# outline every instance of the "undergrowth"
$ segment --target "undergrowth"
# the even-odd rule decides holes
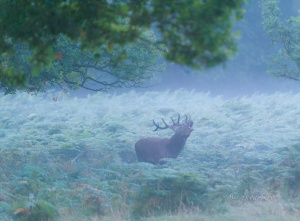
[[[161,216],[168,214],[185,214],[184,211],[201,211],[201,214],[225,214],[237,207],[243,208],[244,204],[259,203],[268,205],[276,200],[296,205],[299,201],[300,184],[300,141],[299,132],[300,94],[290,94],[256,95],[227,100],[191,91],[180,90],[173,92],[151,92],[143,94],[132,92],[120,95],[96,94],[83,99],[62,97],[56,103],[48,96],[32,96],[25,94],[0,96],[0,220],[56,220],[80,215],[88,220],[117,216],[116,220],[138,220],[146,217]],[[194,121],[194,130],[180,156],[173,160],[168,159],[165,164],[156,166],[145,163],[138,163],[135,156],[134,145],[139,138],[150,136],[164,137],[173,136],[171,131],[152,132],[152,119],[176,117],[177,112],[189,115]],[[294,212],[300,211],[298,207],[293,207]]]

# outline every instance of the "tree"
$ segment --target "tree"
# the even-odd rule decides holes
[[[184,64],[194,68],[205,68],[214,66],[227,60],[236,50],[235,35],[231,31],[232,23],[242,17],[243,5],[247,0],[192,0],[180,1],[142,0],[138,1],[132,0],[116,0],[112,1],[102,0],[95,1],[89,0],[85,1],[77,0],[70,1],[64,0],[26,0],[22,1],[12,0],[0,0],[0,42],[1,58],[0,63],[1,81],[5,80],[12,85],[23,85],[27,81],[26,76],[18,73],[14,65],[8,65],[17,52],[16,45],[21,42],[33,51],[29,60],[35,68],[40,66],[44,68],[52,64],[56,54],[54,48],[62,34],[74,42],[78,42],[81,49],[89,49],[96,50],[100,47],[107,47],[110,51],[128,44],[143,40],[145,42],[152,43],[159,48],[166,46],[167,50],[162,51],[166,59],[180,64]],[[153,29],[157,32],[159,37],[155,43],[143,37],[145,29]]]
[[[283,77],[295,80],[300,80],[300,16],[296,16],[284,15],[289,18],[284,21],[284,16],[279,6],[280,0],[262,0],[262,9],[264,20],[263,25],[266,32],[272,39],[273,44],[276,52],[270,56],[271,60],[270,65],[270,73],[276,76]]]
[[[35,66],[30,63],[29,60],[33,53],[28,46],[21,43],[15,44],[14,49],[16,53],[7,61],[6,67],[19,71],[25,80],[25,83],[17,87],[7,79],[2,79],[1,86],[5,91],[5,93],[13,93],[19,88],[31,93],[36,93],[42,91],[46,91],[51,88],[56,86],[60,87],[64,92],[70,89],[84,88],[93,91],[105,91],[112,88],[125,87],[140,87],[147,82],[153,77],[154,73],[163,69],[163,64],[159,63],[161,52],[153,43],[155,41],[155,37],[152,32],[146,32],[141,36],[148,42],[138,40],[134,43],[127,44],[123,46],[116,46],[110,50],[105,46],[100,47],[96,50],[92,51],[88,50],[81,50],[80,45],[71,41],[66,37],[61,35],[52,49],[56,52],[56,57],[51,66],[42,69],[34,70]]]

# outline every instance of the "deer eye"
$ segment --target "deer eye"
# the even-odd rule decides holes
[[[194,126],[193,125],[193,122],[191,120],[190,127]]]

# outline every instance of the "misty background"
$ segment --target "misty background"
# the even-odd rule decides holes
[[[97,220],[140,220],[136,217],[158,216],[156,218],[142,220],[197,220],[201,218],[212,221],[255,220],[260,216],[260,220],[299,220],[300,212],[300,140],[299,136],[300,122],[300,82],[278,77],[268,74],[269,55],[275,52],[271,38],[266,35],[262,25],[263,20],[258,0],[253,0],[246,6],[244,19],[235,25],[233,31],[240,31],[237,55],[220,66],[206,70],[198,71],[176,64],[166,62],[166,71],[156,73],[153,80],[142,88],[128,88],[114,89],[105,93],[97,93],[87,90],[70,90],[70,97],[65,96],[65,91],[60,88],[33,96],[29,93],[21,93],[0,96],[0,159],[1,165],[0,220],[20,220],[24,221],[41,220],[65,221],[74,220],[86,221]],[[177,116],[176,112],[188,115],[194,120],[194,131],[177,159],[169,159],[162,165],[154,165],[137,161],[134,145],[141,138],[150,137],[168,138],[174,134],[171,130],[153,131],[152,118],[160,121],[160,117],[170,120]],[[284,18],[300,15],[300,0],[290,0],[279,3]],[[165,214],[172,215],[185,216],[167,219],[159,217]]]
[[[296,93],[300,92],[300,82],[271,75],[267,73],[268,69],[269,56],[274,50],[271,38],[264,32],[262,24],[263,20],[259,0],[254,0],[246,5],[244,19],[235,25],[234,32],[239,31],[238,44],[238,50],[236,54],[232,59],[217,67],[205,70],[193,70],[184,66],[168,62],[166,62],[166,67],[165,71],[157,73],[153,82],[151,82],[143,88],[134,88],[136,92],[175,90],[180,88],[184,88],[188,90],[194,90],[198,92],[202,92],[209,93],[214,96],[222,95],[225,99],[238,96],[249,96],[258,93],[270,94],[276,92],[289,92]],[[296,0],[289,1],[281,1],[279,5],[282,11],[283,18],[287,19],[291,16],[300,16],[300,1]],[[76,96],[83,97],[94,92],[83,90],[71,91],[71,96]],[[133,90],[132,88],[122,88],[107,92],[119,94]]]
[[[278,91],[285,92],[300,92],[300,83],[289,79],[280,78],[273,76],[267,73],[268,67],[268,56],[274,51],[271,39],[264,31],[262,25],[263,20],[261,12],[261,8],[258,0],[253,0],[245,8],[246,11],[243,20],[236,25],[235,30],[239,31],[240,35],[238,41],[238,50],[236,56],[221,66],[216,67],[205,71],[196,71],[174,64],[168,64],[165,71],[161,75],[161,83],[153,88],[153,90],[160,90],[181,88],[194,89],[200,92],[209,92],[213,95],[222,95],[225,97],[231,97],[249,95],[256,93],[273,93]],[[292,16],[299,16],[300,6],[300,1],[292,1],[281,1],[280,7],[282,10],[284,19]]]

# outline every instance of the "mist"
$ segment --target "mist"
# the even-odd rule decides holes
[[[275,51],[271,38],[264,32],[262,24],[263,20],[261,12],[261,7],[257,1],[251,1],[245,8],[245,12],[244,19],[240,22],[236,24],[233,30],[235,32],[240,32],[237,38],[238,46],[237,54],[228,61],[216,67],[203,70],[195,70],[182,65],[171,63],[167,61],[161,61],[166,63],[166,69],[162,72],[158,72],[155,76],[152,82],[148,83],[141,88],[122,88],[107,92],[110,93],[125,93],[132,90],[140,92],[155,91],[176,90],[182,88],[199,92],[209,93],[214,96],[222,96],[226,98],[230,98],[242,96],[250,96],[257,93],[270,94],[277,92],[285,92],[300,93],[300,82],[275,76],[268,73],[270,58],[270,54]],[[292,1],[285,5],[282,0],[280,5],[284,12],[283,16],[286,18],[299,15],[300,4],[295,1]],[[81,97],[93,92],[81,90],[70,93]]]
[[[300,83],[293,80],[287,79],[280,77],[276,77],[268,73],[268,62],[270,62],[269,56],[274,50],[271,39],[264,31],[262,25],[263,19],[261,13],[261,9],[257,1],[251,1],[251,3],[245,7],[246,12],[242,21],[235,25],[234,31],[239,31],[238,44],[238,49],[237,53],[232,59],[217,67],[201,71],[193,70],[189,68],[179,65],[167,63],[166,69],[163,73],[159,73],[160,77],[159,84],[152,88],[142,89],[138,89],[138,91],[155,90],[159,91],[168,90],[175,90],[179,88],[185,88],[189,90],[195,90],[199,92],[208,92],[215,96],[223,96],[229,98],[240,96],[250,96],[257,93],[269,94],[277,92],[287,92],[300,93]],[[300,5],[298,2],[298,9],[296,3],[285,4],[282,0],[281,6],[284,10],[286,18],[299,15]]]
[[[197,70],[165,61],[166,67],[164,71],[155,73],[153,79],[141,87],[131,88],[119,88],[96,93],[88,90],[71,90],[69,94],[60,88],[36,94],[19,91],[15,94],[0,95],[0,220],[33,221],[43,220],[56,221],[97,221],[101,220],[130,221],[176,221],[189,220],[226,221],[279,220],[294,221],[299,220],[300,180],[300,82],[268,74],[270,63],[270,55],[276,51],[271,39],[263,30],[261,10],[258,1],[252,1],[245,7],[246,13],[244,19],[235,25],[233,31],[239,33],[237,54],[224,64],[209,69]],[[296,1],[280,2],[284,17],[299,16],[300,2]],[[142,139],[140,151],[143,157],[137,158],[136,144]],[[162,157],[153,163],[154,151],[163,152]],[[173,146],[177,146],[176,157],[170,157],[169,151]],[[116,78],[102,74],[106,82],[114,82]],[[177,142],[171,146],[171,140]]]

